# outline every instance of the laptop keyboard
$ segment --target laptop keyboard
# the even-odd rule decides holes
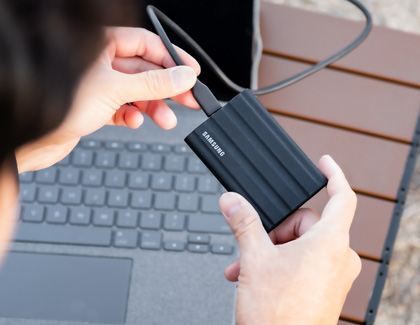
[[[78,145],[66,158],[52,167],[35,172],[24,173],[20,175],[22,209],[15,241],[26,242],[79,245],[176,251],[187,251],[197,253],[233,254],[233,246],[221,240],[213,243],[212,234],[231,235],[231,231],[219,210],[218,200],[224,190],[216,179],[186,145],[127,143],[115,141],[102,141],[83,139]],[[175,232],[182,234],[175,240],[167,234]]]

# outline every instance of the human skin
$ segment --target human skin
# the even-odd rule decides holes
[[[319,163],[319,168],[328,179],[327,191],[330,198],[321,216],[309,209],[300,209],[267,235],[254,208],[242,197],[235,193],[225,193],[220,200],[220,208],[238,241],[240,250],[240,259],[225,269],[225,276],[230,281],[238,282],[236,313],[237,323],[241,325],[254,324],[289,324],[297,325],[302,324],[321,325],[336,324],[347,294],[361,269],[360,257],[349,246],[349,231],[356,207],[356,197],[340,168],[330,156],[323,156]]]
[[[176,124],[176,117],[172,111],[162,99],[171,98],[189,107],[199,108],[190,91],[201,69],[195,59],[179,48],[176,49],[186,65],[177,67],[158,36],[144,29],[119,27],[106,29],[108,44],[98,59],[83,77],[75,93],[74,99],[68,114],[63,122],[58,128],[41,138],[22,146],[16,150],[19,172],[32,171],[48,167],[64,158],[75,146],[81,137],[89,134],[97,130],[106,124],[126,126],[132,128],[138,128],[143,122],[143,112],[152,118],[156,124],[165,129],[173,128]]]
[[[220,201],[221,209],[238,240],[241,251],[240,259],[225,270],[226,279],[238,282],[238,297],[236,311],[238,324],[332,324],[336,322],[347,292],[360,269],[360,261],[355,253],[348,247],[348,233],[355,207],[355,196],[338,166],[329,157],[320,160],[320,169],[329,178],[328,189],[330,199],[321,218],[309,210],[303,209],[298,211],[267,236],[260,220],[250,204],[236,194],[225,194]],[[196,61],[182,50],[177,49],[186,66],[176,67],[160,40],[156,35],[141,29],[133,28],[112,28],[107,30],[108,44],[98,59],[84,75],[75,93],[73,102],[68,114],[61,125],[52,132],[17,149],[16,156],[19,172],[41,169],[50,166],[64,158],[74,147],[82,136],[88,135],[107,124],[137,128],[143,123],[143,112],[151,117],[161,128],[168,129],[176,125],[176,117],[162,98],[172,98],[187,106],[198,107],[189,90],[193,86],[200,68]],[[4,253],[13,233],[18,187],[10,160],[0,165],[0,255]]]

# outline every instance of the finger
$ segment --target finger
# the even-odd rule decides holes
[[[321,217],[316,212],[311,209],[305,208],[301,208],[295,212],[268,234],[274,244],[282,244],[296,239],[300,237],[304,234],[315,224],[319,221]]]
[[[122,57],[128,57],[139,56],[157,65],[163,66],[167,68],[172,67],[176,65],[163,44],[159,36],[149,31],[139,28],[116,27],[107,29],[108,37],[112,40],[111,44],[115,47],[115,56]],[[200,67],[197,61],[185,51],[175,46],[176,51],[179,55],[185,64],[193,68],[198,76],[200,72]]]
[[[196,110],[200,109],[200,106],[193,96],[191,91],[188,91],[184,93],[173,97],[171,98],[182,105],[183,105]]]
[[[139,57],[135,57],[125,58],[116,57],[112,63],[113,69],[123,73],[131,74],[140,73],[146,71],[163,69],[163,68],[143,59]],[[191,91],[188,91],[179,95],[172,97],[173,100],[185,106],[195,109],[199,109],[200,107],[196,100],[194,98]]]
[[[108,83],[109,91],[114,93],[120,105],[128,102],[154,100],[174,97],[187,91],[193,87],[196,81],[196,75],[192,68],[185,66],[178,67],[160,70],[151,70],[136,74],[129,74],[121,73],[115,70],[109,71],[110,82]]]
[[[225,277],[228,281],[233,282],[237,282],[240,272],[240,260],[238,259],[227,267],[226,268],[224,272]]]
[[[110,125],[116,125],[128,127],[135,129],[139,127],[143,123],[144,119],[141,113],[136,106],[133,106],[126,104],[120,107],[115,113],[112,118],[107,124]]]
[[[158,125],[162,128],[167,130],[175,127],[177,123],[177,119],[175,115],[168,105],[162,100],[155,100],[157,101],[135,102],[133,103],[139,110],[145,113]]]
[[[327,191],[330,198],[322,214],[322,219],[328,220],[328,224],[333,224],[342,229],[343,231],[348,232],[350,228],[355,212],[357,201],[356,195],[348,183],[341,169],[330,156],[323,156],[319,162],[319,168],[324,175],[328,178]]]
[[[136,129],[142,125],[144,121],[144,118],[142,114],[138,109],[136,106],[132,106],[126,105],[128,106],[125,111],[124,118],[125,125],[130,128],[135,129]]]
[[[261,250],[266,246],[271,246],[272,244],[267,234],[257,213],[250,203],[246,201],[243,197],[236,193],[229,192],[222,195],[219,202],[220,208],[225,217],[237,240],[242,254],[245,254],[249,251]]]
[[[138,57],[126,57],[122,58],[116,56],[112,62],[112,67],[113,69],[123,73],[130,74],[140,73],[145,71],[163,69],[162,66],[157,65],[142,58]]]

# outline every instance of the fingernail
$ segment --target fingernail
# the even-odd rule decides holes
[[[240,210],[242,206],[242,202],[238,194],[234,193],[227,193],[223,195],[223,209],[222,211],[226,218],[229,218],[233,216]]]
[[[191,88],[194,84],[196,80],[196,75],[193,69],[189,67],[185,66],[181,66],[172,69],[170,74],[171,78],[172,85],[175,91],[176,90],[185,90],[185,91]]]

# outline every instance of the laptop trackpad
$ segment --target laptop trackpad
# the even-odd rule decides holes
[[[87,322],[110,323],[124,323],[129,291],[129,285],[132,266],[132,260],[120,258],[109,258],[46,254],[15,252],[10,252],[0,272],[0,317],[47,319]]]

